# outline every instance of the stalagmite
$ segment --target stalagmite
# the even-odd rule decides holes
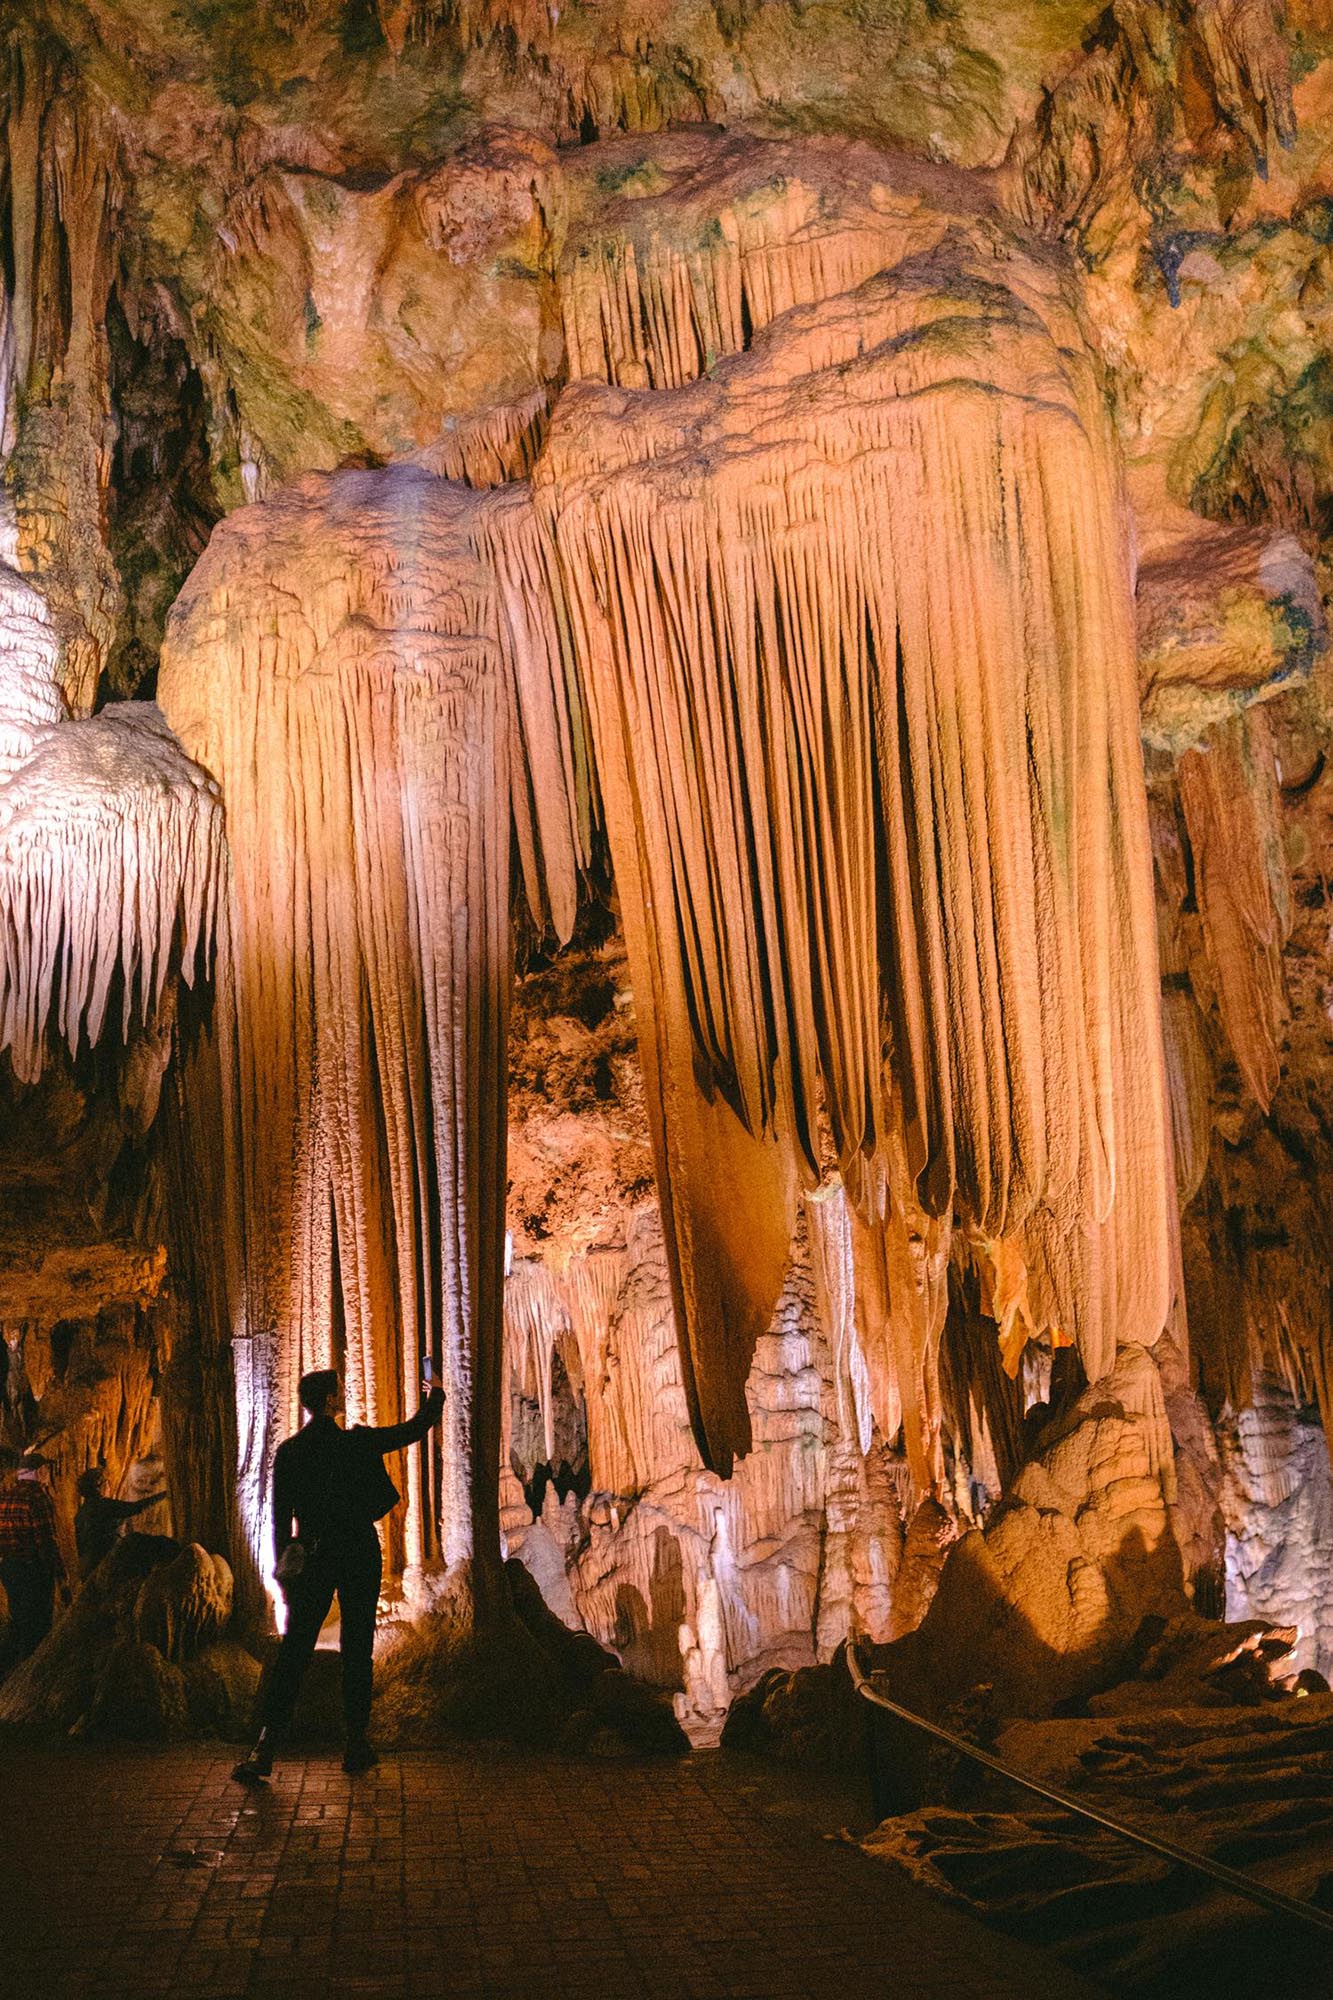
[[[1227,1611],[1230,1618],[1261,1617],[1297,1628],[1293,1669],[1311,1667],[1327,1674],[1333,1666],[1333,1494],[1324,1439],[1308,1408],[1300,1409],[1281,1382],[1262,1374],[1254,1385],[1252,1403],[1221,1421],[1218,1437],[1226,1475],[1221,1498],[1227,1521]]]
[[[797,1175],[816,1178],[830,1150],[867,1225],[905,1211],[891,1171],[890,1140],[901,1123],[904,1185],[927,1215],[1023,1240],[1037,1322],[1077,1336],[1091,1377],[1109,1368],[1119,1340],[1155,1340],[1170,1300],[1169,1160],[1124,518],[1099,389],[1054,272],[1016,252],[998,262],[981,226],[836,298],[790,311],[704,381],[652,396],[579,383],[562,399],[534,485],[560,546],[626,919],[659,1178],[684,1326],[693,1416],[708,1460],[724,1469],[748,1440],[741,1391],[755,1329],[766,1323],[781,1272]],[[918,1411],[913,1445],[929,1489],[930,1421]],[[925,1368],[931,1315],[910,1336]]]
[[[243,1245],[228,1301],[241,1409],[243,1509],[255,1559],[264,1562],[263,1472],[278,1437],[296,1424],[296,1382],[305,1368],[342,1364],[352,1420],[385,1422],[414,1407],[422,1354],[432,1354],[449,1391],[440,1469],[420,1465],[409,1480],[403,1545],[389,1553],[417,1576],[439,1562],[483,1591],[499,1557],[497,1505],[505,1123],[505,1027],[510,973],[509,880],[511,758],[522,744],[532,763],[522,774],[524,858],[554,893],[556,924],[572,920],[578,810],[563,800],[564,773],[574,768],[547,647],[505,615],[505,592],[488,563],[490,501],[410,469],[307,478],[219,529],[174,611],[159,687],[182,739],[224,789],[232,863],[217,1011],[227,1202]]]

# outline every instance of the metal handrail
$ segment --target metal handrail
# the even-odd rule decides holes
[[[1017,1770],[953,1732],[902,1706],[873,1686],[858,1657],[855,1642],[849,1641],[846,1654],[856,1694],[950,1747],[973,1762],[1070,1813],[1115,1834],[1130,1843],[1186,1867],[1256,1903],[1322,1931],[1333,1932],[1333,1914],[1272,1889],[1251,1876],[1168,1839],[1124,1824],[1109,1814]]]

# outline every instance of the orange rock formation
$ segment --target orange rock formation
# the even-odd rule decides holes
[[[353,1421],[389,1422],[414,1407],[423,1354],[432,1356],[450,1390],[440,1463],[412,1469],[399,1559],[410,1567],[493,1568],[498,1556],[497,1505],[499,1324],[504,1251],[505,1031],[510,973],[509,872],[511,763],[528,866],[553,883],[559,919],[568,924],[580,838],[572,802],[558,806],[560,778],[571,766],[550,652],[504,610],[505,593],[483,556],[492,516],[468,491],[411,470],[308,478],[275,500],[237,514],[215,538],[175,610],[160,683],[164,708],[184,744],[224,788],[231,865],[219,949],[216,1043],[219,1130],[196,1124],[192,1143],[224,1150],[223,1211],[213,1225],[244,1408],[241,1506],[257,1564],[266,1565],[267,1476],[273,1447],[297,1422],[296,1381],[310,1367],[343,1364]]]
[[[1140,772],[1126,522],[1093,371],[1052,271],[953,243],[788,316],[704,383],[655,397],[577,385],[561,401],[535,483],[562,553],[626,920],[657,1154],[701,1441],[721,1469],[748,1443],[738,1392],[785,1263],[796,1175],[818,1179],[828,1151],[899,1269],[892,1281],[916,1329],[895,1358],[926,1485],[928,1415],[912,1378],[933,1338],[928,1249],[909,1280],[914,1208],[993,1238],[1022,1236],[1038,1324],[1076,1332],[1090,1375],[1106,1371],[1119,1339],[1155,1340],[1170,1307],[1170,1205],[1146,815]]]

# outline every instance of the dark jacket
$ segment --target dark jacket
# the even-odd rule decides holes
[[[312,1418],[299,1433],[283,1442],[275,1453],[273,1481],[273,1528],[275,1561],[295,1535],[309,1551],[324,1543],[355,1538],[399,1503],[399,1493],[383,1464],[385,1454],[422,1440],[440,1419],[444,1401],[443,1392],[437,1389],[429,1396],[413,1418],[396,1426],[342,1428],[330,1417]]]

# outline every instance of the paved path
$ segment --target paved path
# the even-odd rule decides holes
[[[43,2000],[79,1995],[244,1997],[455,1996],[464,2000],[870,2000],[1090,2000],[1091,1990],[1065,1968],[965,1918],[828,1835],[856,1806],[785,1773],[713,1752],[676,1762],[599,1762],[501,1752],[393,1754],[369,1776],[348,1781],[330,1756],[281,1764],[269,1793],[247,1796],[227,1781],[232,1756],[196,1746],[166,1750],[0,1748],[0,1992]]]

